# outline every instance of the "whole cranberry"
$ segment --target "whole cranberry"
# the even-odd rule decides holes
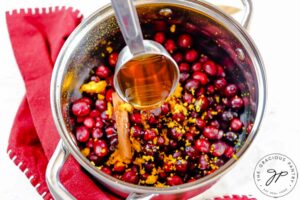
[[[232,97],[236,95],[238,91],[238,87],[234,84],[228,84],[224,90],[224,94],[228,97]]]
[[[200,118],[197,118],[196,120],[196,124],[199,129],[202,129],[206,126],[206,122]]]
[[[127,171],[122,175],[121,181],[122,180],[129,183],[136,184],[139,182],[139,178],[137,173],[131,170]]]
[[[226,157],[231,158],[235,152],[234,148],[232,146],[228,146],[225,151],[224,154]]]
[[[159,136],[157,140],[157,145],[159,146],[163,146],[165,143],[165,139],[161,136]]]
[[[210,125],[218,129],[220,128],[220,123],[216,120],[214,120],[210,122]]]
[[[188,162],[185,160],[177,160],[175,164],[176,171],[181,172],[186,172],[187,170]]]
[[[77,117],[76,120],[78,123],[82,123],[83,122],[85,118],[83,117]]]
[[[88,140],[86,144],[86,147],[93,148],[94,142],[92,138]]]
[[[226,75],[224,69],[220,66],[218,64],[217,69],[217,76],[220,77],[225,77]]]
[[[187,92],[185,92],[183,96],[183,100],[184,102],[189,104],[192,103],[193,99],[193,95]]]
[[[190,79],[190,81],[189,79],[185,85],[185,89],[189,91],[194,90],[194,91],[199,87],[200,83],[199,81],[194,79]]]
[[[198,153],[194,147],[190,146],[186,147],[185,148],[185,154],[190,157],[190,158],[194,160],[194,159],[198,157]]]
[[[193,134],[189,132],[185,133],[184,135],[187,141],[192,142],[194,141],[194,134]]]
[[[101,117],[96,117],[95,122],[95,127],[100,128],[102,128],[104,124]]]
[[[90,105],[94,102],[89,98],[87,97],[82,97],[82,98],[78,100],[83,101]]]
[[[155,114],[152,114],[148,117],[148,121],[150,125],[156,125],[158,123],[158,119],[153,115]]]
[[[156,136],[157,138],[157,132],[156,131],[152,129],[149,129],[145,131],[144,136],[144,140],[147,141],[152,141]]]
[[[185,59],[186,61],[191,63],[196,61],[198,57],[198,52],[196,50],[192,49],[190,50],[188,50],[185,55]]]
[[[91,116],[90,118],[89,116],[85,118],[83,122],[83,123],[86,127],[90,129],[94,127],[95,127],[95,121]]]
[[[181,72],[188,72],[190,67],[189,68],[189,64],[185,63],[181,63],[179,66],[180,73]]]
[[[76,128],[76,139],[80,142],[84,142],[88,141],[90,133],[89,132],[88,128],[84,126],[80,126]]]
[[[226,106],[230,106],[231,104],[230,100],[229,99],[225,97],[226,98],[222,98],[222,103]]]
[[[198,161],[199,167],[199,169],[204,170],[208,168],[209,164],[209,158],[207,154],[201,154]]]
[[[170,132],[171,138],[177,141],[181,139],[183,134],[181,133],[177,127],[173,127],[175,128],[172,128]]]
[[[97,75],[101,78],[107,78],[110,72],[109,68],[103,65],[102,65],[98,67],[97,68],[95,72],[96,74]]]
[[[171,172],[173,167],[174,166],[170,163],[164,163],[163,166],[163,170],[166,172]]]
[[[244,104],[243,99],[239,97],[234,97],[233,99],[232,97],[230,104],[231,102],[231,107],[234,109],[239,110],[243,108]]]
[[[95,141],[94,144],[93,149],[94,147],[94,152],[97,156],[102,157],[106,156],[108,153],[108,148],[106,142],[103,140],[97,140],[99,141]]]
[[[251,131],[253,127],[253,123],[249,123],[246,129],[246,133],[249,134]]]
[[[204,87],[203,87],[199,88],[199,89],[196,94],[197,97],[199,97],[203,95],[205,95],[206,91]]]
[[[153,169],[155,166],[155,164],[151,162],[146,162],[142,165],[144,165],[145,169],[148,173],[151,173]]]
[[[92,137],[95,139],[99,139],[103,137],[103,133],[101,129],[99,128],[94,128],[92,131]]]
[[[178,142],[176,140],[172,139],[170,140],[169,141],[169,147],[172,149],[176,149],[178,144]]]
[[[137,138],[142,136],[143,134],[142,128],[140,126],[136,125],[135,124],[132,128],[131,126],[131,130],[130,133],[132,133],[133,137]]]
[[[179,185],[184,183],[182,179],[178,175],[174,175],[172,176],[167,178],[167,184],[171,186]]]
[[[180,73],[180,75],[179,79],[180,83],[183,83],[187,80],[189,80],[187,79],[191,76],[190,75],[189,73],[182,72],[184,73]]]
[[[154,40],[159,43],[162,44],[163,44],[164,40],[165,42],[165,37],[164,33],[161,32],[157,32],[154,36]]]
[[[219,131],[216,127],[210,126],[206,126],[203,130],[203,134],[206,138],[211,139],[216,139],[218,137],[218,133]]]
[[[106,123],[107,119],[108,121],[110,117],[109,116],[107,112],[108,111],[105,111],[101,113],[101,116],[102,122]]]
[[[161,20],[155,20],[153,23],[155,32],[156,31],[160,31],[165,32],[167,28],[166,23],[165,21]]]
[[[198,179],[192,178],[191,178],[186,182],[190,183],[196,181]]]
[[[101,171],[109,175],[112,175],[112,171],[111,170],[109,167],[103,166],[101,169]]]
[[[115,163],[113,167],[113,171],[120,173],[124,172],[126,168],[126,167],[123,163],[119,162]]]
[[[207,93],[210,94],[210,95],[215,93],[215,89],[213,85],[208,85],[206,88]]]
[[[170,109],[170,105],[167,103],[163,103],[161,107],[161,109],[162,113],[166,115],[167,114],[169,113]]]
[[[100,81],[100,78],[97,76],[91,76],[90,80],[96,82],[96,83]]]
[[[115,91],[111,88],[107,90],[105,94],[105,97],[108,102],[112,102],[112,93]]]
[[[101,113],[97,110],[95,109],[93,109],[93,111],[92,109],[89,115],[89,116],[94,118],[99,117]]]
[[[207,75],[204,73],[197,71],[193,73],[192,78],[199,81],[201,84],[202,85],[206,85],[208,82],[209,81]]]
[[[226,122],[227,122],[231,121],[234,117],[233,113],[230,111],[224,111],[221,116],[222,120]]]
[[[101,112],[105,111],[106,109],[107,111],[107,104],[105,100],[98,100],[100,99],[96,100],[95,105],[96,109],[97,109]]]
[[[192,69],[194,72],[199,71],[201,71],[202,67],[201,63],[198,62],[192,65]]]
[[[114,77],[115,76],[111,75],[106,78],[107,86],[114,87],[113,79]]]
[[[90,112],[90,106],[87,102],[82,100],[77,100],[79,101],[74,102],[72,106],[72,112],[75,116],[80,117],[82,117],[88,115]]]
[[[242,129],[243,125],[243,123],[239,120],[241,119],[235,118],[233,119],[232,120],[230,124],[230,127],[232,131],[240,131]]]
[[[106,137],[110,139],[111,138],[117,135],[117,133],[114,127],[113,126],[109,126],[105,128]]]
[[[198,97],[194,104],[195,104],[196,110],[199,111],[197,110],[199,107],[200,111],[204,111],[207,110],[208,106],[209,106],[209,102],[207,98],[203,95],[199,97]]]
[[[202,54],[199,60],[200,63],[202,64],[209,60],[207,56]]]
[[[226,87],[227,83],[226,79],[224,78],[220,78],[216,80],[215,79],[214,85],[217,90],[221,90]]]
[[[142,117],[140,113],[136,112],[134,114],[133,112],[130,116],[130,120],[134,123],[137,124],[142,124]]]
[[[186,34],[181,34],[183,35],[180,35],[177,41],[178,46],[182,48],[190,48],[192,44],[192,37],[190,35]]]
[[[172,117],[172,119],[178,122],[178,123],[182,123],[185,119],[185,117],[183,113],[174,113]]]
[[[91,152],[88,157],[88,159],[96,165],[99,165],[101,160],[102,159],[93,152]]]
[[[108,61],[110,65],[110,66],[115,67],[118,59],[118,53],[114,52],[115,53],[110,54]]]
[[[175,40],[169,39],[164,43],[164,46],[169,53],[173,53],[174,52],[176,48],[176,45],[174,41]]]
[[[211,145],[211,151],[212,155],[218,157],[223,155],[227,147],[226,143],[222,142],[223,141],[219,141],[214,143]]]
[[[208,153],[210,149],[210,145],[209,141],[203,138],[201,138],[195,141],[195,149],[196,149],[201,152],[206,153]]]
[[[176,53],[172,56],[176,63],[181,63],[183,60],[183,55],[180,53]]]
[[[238,137],[237,134],[231,131],[230,131],[226,133],[225,136],[226,140],[230,142],[232,142],[236,141]]]
[[[213,61],[210,60],[206,61],[203,65],[203,69],[207,74],[211,76],[215,76],[217,73],[217,67],[215,63]]]

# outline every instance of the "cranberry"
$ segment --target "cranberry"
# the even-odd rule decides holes
[[[196,181],[198,179],[192,178],[191,178],[186,182],[190,183]]]
[[[137,125],[133,125],[135,126],[131,127],[131,133],[134,135],[132,136],[137,138],[142,136],[143,132],[141,127]]]
[[[101,113],[97,110],[95,109],[93,110],[92,111],[91,109],[90,116],[94,118],[99,117]]]
[[[234,131],[238,131],[242,129],[243,125],[243,123],[237,118],[235,118],[231,121],[230,126],[231,130]]]
[[[82,100],[77,100],[79,101],[74,102],[72,106],[72,113],[76,116],[80,117],[88,115],[90,112],[90,106],[87,102]]]
[[[184,121],[185,117],[183,113],[174,113],[172,117],[172,119],[180,123],[182,123]]]
[[[149,124],[152,125],[156,125],[158,122],[157,118],[153,115],[155,114],[151,114],[148,119]]]
[[[188,72],[189,70],[189,65],[186,63],[181,63],[179,66],[180,73],[181,72]]]
[[[209,158],[207,154],[204,154],[200,155],[198,162],[199,164],[199,169],[204,170],[208,168],[209,164]]]
[[[100,158],[99,156],[98,156],[93,152],[89,154],[88,159],[96,165],[100,164],[101,159]]]
[[[101,78],[107,78],[110,72],[110,70],[108,69],[109,68],[103,65],[102,65],[98,67],[97,66],[96,73],[95,71],[96,75],[97,75]]]
[[[91,129],[92,128],[95,126],[95,120],[91,117],[86,117],[83,122],[83,123],[86,127]]]
[[[187,79],[191,76],[190,75],[189,73],[182,72],[184,73],[180,73],[180,79],[179,79],[181,83],[185,82],[187,80],[189,80]]]
[[[246,133],[249,134],[251,131],[253,127],[253,123],[249,123],[246,129]]]
[[[159,43],[162,44],[163,44],[164,40],[165,42],[165,37],[164,33],[160,32],[156,33],[154,36],[154,40]]]
[[[215,76],[217,73],[217,67],[213,61],[209,60],[210,61],[206,61],[203,65],[203,68],[206,73],[211,76]]]
[[[163,114],[168,114],[170,110],[170,107],[168,103],[163,103],[161,107],[161,110]]]
[[[226,157],[231,158],[235,152],[234,148],[230,146],[228,146],[225,151],[224,154]]]
[[[115,128],[111,126],[110,126],[105,129],[106,137],[108,138],[115,137],[113,136],[117,135]]]
[[[92,137],[95,139],[99,139],[103,137],[103,134],[102,130],[98,128],[94,128],[92,131]]]
[[[194,90],[194,91],[199,87],[200,83],[199,81],[194,79],[190,79],[190,81],[189,79],[185,85],[185,89],[189,91]]]
[[[230,104],[231,102],[231,106],[233,109],[240,110],[242,107],[243,109],[244,104],[243,99],[239,97],[234,97],[233,99],[232,97]]]
[[[217,68],[217,76],[221,77],[225,77],[226,75],[223,68],[222,67],[218,65]]]
[[[197,118],[196,120],[196,124],[199,129],[202,129],[206,126],[206,122],[200,118]]]
[[[96,83],[100,81],[100,78],[97,76],[92,76],[90,80],[96,82]]]
[[[188,156],[192,159],[193,159],[197,158],[198,154],[198,153],[194,147],[190,146],[189,146],[185,148],[185,154]]]
[[[195,100],[195,105],[197,112],[198,110],[197,111],[198,107],[200,111],[204,111],[207,110],[208,106],[209,106],[209,102],[207,98],[203,95],[199,97],[198,97],[196,101]]]
[[[238,89],[236,85],[234,84],[230,84],[228,85],[227,85],[224,91],[224,94],[228,97],[232,97],[236,95],[238,91]]]
[[[144,134],[144,140],[148,141],[152,141],[156,136],[157,138],[157,132],[155,130],[151,129],[150,130],[146,130]]]
[[[109,167],[105,167],[105,166],[101,168],[101,171],[109,175],[112,175],[112,173]]]
[[[189,132],[185,133],[184,135],[187,141],[192,142],[194,141],[194,134],[193,134]]]
[[[106,109],[107,111],[107,104],[105,100],[96,100],[95,105],[96,108],[101,112],[105,111]]]
[[[206,138],[211,139],[216,139],[218,136],[218,132],[220,131],[216,128],[212,126],[206,126],[203,130],[203,134]]]
[[[178,142],[172,139],[169,141],[169,145],[171,149],[176,149],[177,148]]]
[[[181,172],[186,172],[188,164],[189,163],[185,160],[177,160],[177,162],[175,164],[176,171]]]
[[[199,71],[201,71],[202,67],[201,63],[198,62],[196,63],[193,65],[192,64],[192,69],[194,72]]]
[[[164,46],[169,53],[173,53],[176,48],[176,45],[174,41],[175,40],[169,39],[165,42]]]
[[[230,111],[225,111],[221,114],[223,115],[221,116],[223,121],[227,122],[232,120],[234,117],[232,112]]]
[[[218,129],[220,128],[220,123],[216,120],[214,120],[210,122],[210,125]]]
[[[207,60],[208,62],[208,57],[207,56],[202,54],[199,60],[200,63],[202,64],[206,62]]]
[[[226,140],[230,141],[228,142],[232,142],[236,141],[236,140],[238,137],[236,133],[229,131],[231,132],[227,132],[225,135]]]
[[[113,78],[115,77],[112,75],[106,78],[107,86],[114,87]]]
[[[226,106],[230,106],[231,104],[230,100],[227,98],[222,98],[222,103]]]
[[[94,144],[94,152],[97,156],[102,157],[106,156],[108,153],[108,148],[106,142],[103,140],[97,140],[99,141],[95,141]]]
[[[195,72],[194,72],[192,77],[194,78],[192,79],[198,80],[201,84],[202,85],[206,85],[208,82],[209,81],[207,75],[201,72],[197,71]]]
[[[163,146],[165,143],[165,139],[161,136],[159,136],[157,140],[157,145],[159,146]]]
[[[183,184],[183,180],[177,175],[173,175],[175,176],[168,177],[167,180],[167,184],[171,186],[173,186]]]
[[[139,178],[137,173],[131,170],[127,171],[122,175],[121,181],[122,180],[129,183],[136,184],[139,182]]]
[[[219,141],[214,143],[211,145],[211,151],[212,155],[218,157],[223,155],[227,147],[226,143],[222,142],[223,141]]]
[[[89,139],[87,143],[86,142],[86,147],[93,148],[94,143],[93,139]]]
[[[142,124],[142,117],[140,113],[136,112],[130,115],[130,120],[134,123],[138,124]]]
[[[101,118],[99,117],[97,117],[95,121],[95,127],[100,128],[102,128],[104,124]]]
[[[195,62],[198,57],[198,52],[196,50],[192,49],[193,50],[188,50],[185,55],[185,60],[188,62]]]
[[[201,138],[195,141],[195,149],[196,149],[201,152],[206,153],[208,153],[210,149],[210,142],[209,144],[208,140]]]
[[[101,115],[102,121],[106,123],[107,121],[107,119],[108,121],[110,117],[109,116],[106,111],[102,112]]]
[[[162,32],[166,31],[167,25],[166,27],[166,22],[162,20],[156,20],[153,22],[154,28],[154,30],[159,31],[164,31]]]
[[[115,163],[113,167],[113,171],[121,173],[125,171],[125,167],[126,168],[124,164],[120,162],[116,162],[118,163]]]
[[[88,141],[89,137],[89,132],[88,128],[87,128],[84,126],[79,126],[81,127],[77,127],[76,130],[76,137],[79,142],[84,142]]]
[[[113,53],[109,56],[109,61],[108,59],[109,64],[113,67],[115,67],[118,59],[118,53],[115,52]]]
[[[172,157],[173,155],[173,158],[177,158],[182,157],[182,152],[181,151],[177,151],[177,150],[173,153]]]
[[[77,117],[76,120],[78,123],[82,123],[83,122],[85,118],[83,117]]]
[[[183,134],[179,131],[177,127],[173,127],[175,128],[172,128],[170,132],[171,138],[177,141],[180,140]]]
[[[145,162],[144,164],[145,170],[149,173],[151,173],[153,168],[155,167],[155,164],[150,162]]]
[[[218,78],[220,79],[215,80],[214,85],[217,90],[222,90],[225,86],[226,88],[227,83],[226,79],[222,78]]]
[[[106,92],[105,97],[108,102],[112,102],[112,93],[115,91],[112,89],[108,89]]]
[[[212,85],[208,85],[206,89],[207,93],[210,94],[214,94],[215,90],[214,86]]]
[[[202,87],[200,88],[199,89],[197,92],[196,96],[199,97],[205,94],[206,92],[205,88]]]
[[[193,99],[193,95],[187,92],[185,92],[183,96],[183,100],[184,102],[189,104],[192,103]]]
[[[184,48],[190,48],[192,44],[192,37],[190,35],[186,34],[183,34],[179,36],[177,43],[179,47]]]
[[[82,97],[82,98],[78,100],[83,101],[90,105],[93,103],[91,99],[87,97]]]
[[[179,63],[183,61],[183,55],[180,53],[176,53],[172,56],[176,63]]]
[[[166,172],[171,172],[173,167],[174,166],[170,163],[164,163],[163,166],[163,170]]]

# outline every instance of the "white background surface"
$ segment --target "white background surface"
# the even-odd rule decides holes
[[[300,68],[299,64],[300,50],[300,31],[299,27],[300,11],[300,3],[295,0],[276,1],[264,0],[254,0],[254,11],[251,26],[249,31],[261,52],[264,59],[267,73],[268,83],[268,109],[264,121],[257,137],[253,145],[238,164],[226,175],[210,190],[194,199],[203,199],[214,195],[229,194],[251,194],[261,200],[270,199],[259,192],[254,183],[252,176],[255,165],[259,159],[268,154],[277,152],[287,155],[293,160],[300,171],[300,116],[299,118],[300,108],[299,104],[300,98],[299,82],[300,76]],[[108,0],[72,1],[63,0],[43,1],[36,0],[28,1],[9,0],[11,1],[1,1],[0,6],[0,87],[1,94],[0,99],[0,200],[30,200],[41,199],[27,179],[13,163],[9,159],[6,153],[7,143],[10,131],[14,117],[25,91],[22,79],[15,62],[6,27],[5,16],[5,11],[20,8],[46,7],[59,5],[72,6],[78,9],[86,16],[96,9],[108,2]],[[284,200],[294,200],[299,199],[300,193],[300,183],[298,183],[293,191],[285,197],[279,199]]]

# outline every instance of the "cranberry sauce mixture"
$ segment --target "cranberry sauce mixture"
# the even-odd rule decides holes
[[[198,38],[183,31],[175,24],[168,26],[164,24],[165,28],[154,28],[152,33],[144,36],[162,44],[177,62],[180,70],[180,83],[172,97],[167,100],[161,107],[149,112],[135,110],[129,104],[124,104],[124,109],[128,110],[130,122],[129,132],[133,155],[132,159],[126,163],[122,162],[116,154],[118,143],[112,100],[112,94],[114,90],[112,83],[113,74],[119,51],[110,47],[107,41],[106,53],[98,56],[106,59],[103,63],[92,70],[89,79],[80,87],[83,97],[71,103],[71,117],[75,120],[74,134],[83,155],[102,171],[118,179],[135,184],[159,187],[172,186],[194,181],[215,171],[231,158],[235,158],[235,154],[242,144],[241,135],[251,129],[251,124],[247,131],[240,117],[244,109],[244,102],[239,89],[231,80],[225,72],[224,68],[198,48],[197,42]]]

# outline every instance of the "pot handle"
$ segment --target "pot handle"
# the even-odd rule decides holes
[[[60,140],[47,166],[46,173],[46,181],[49,188],[51,194],[55,200],[76,200],[65,188],[60,181],[59,177],[61,169],[68,157],[69,157],[70,153],[65,146],[62,141],[63,140]]]

